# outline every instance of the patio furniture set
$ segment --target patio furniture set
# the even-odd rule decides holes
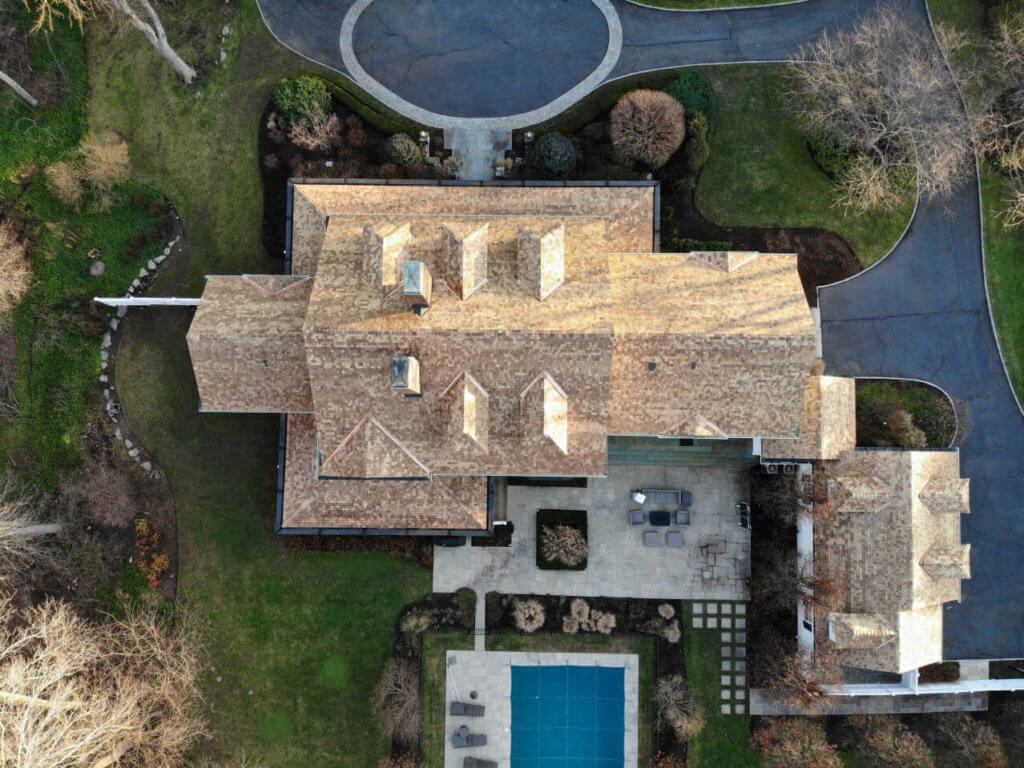
[[[682,489],[640,489],[631,492],[632,500],[639,504],[653,504],[673,506],[676,510],[654,510],[647,514],[641,509],[632,509],[627,512],[629,523],[634,526],[642,525],[646,522],[655,527],[663,527],[673,525],[690,525],[691,519],[692,493]],[[642,533],[643,545],[647,547],[659,547],[664,545],[675,548],[681,548],[684,542],[682,532],[675,530],[668,531],[664,536],[658,531],[649,530]]]
[[[458,727],[451,738],[453,748],[469,748],[487,746],[487,736],[483,734],[475,734],[470,732],[469,726],[464,724]],[[449,708],[450,715],[457,717],[482,717],[486,711],[483,705],[452,701]],[[463,768],[497,768],[497,762],[473,757],[464,757],[463,762]]]

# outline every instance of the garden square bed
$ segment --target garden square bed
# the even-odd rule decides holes
[[[546,570],[585,570],[588,557],[587,532],[587,510],[560,510],[542,509],[537,512],[536,525],[537,542],[536,561],[538,568]]]

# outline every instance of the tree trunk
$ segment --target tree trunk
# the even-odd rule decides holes
[[[0,700],[8,701],[12,703],[34,708],[78,709],[82,703],[75,701],[57,702],[53,702],[48,699],[28,696],[21,694],[0,691]]]
[[[56,534],[61,532],[63,526],[60,524],[39,524],[13,529],[5,534],[10,537],[29,537]]]
[[[168,61],[185,83],[190,83],[196,76],[195,70],[184,61],[170,45],[158,16],[148,0],[113,0],[114,6],[121,12],[127,16],[130,23],[143,34],[166,61]],[[149,18],[149,22],[143,20],[132,6],[131,2],[137,2]]]
[[[0,81],[6,84],[33,107],[38,106],[38,101],[27,91],[19,85],[16,81],[0,69]]]

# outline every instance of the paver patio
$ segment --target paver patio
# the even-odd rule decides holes
[[[739,526],[735,503],[749,498],[746,469],[727,467],[679,467],[610,465],[607,478],[590,480],[587,488],[546,488],[509,486],[506,517],[516,526],[511,547],[435,547],[433,578],[434,592],[451,592],[468,585],[482,595],[489,592],[644,598],[748,600],[750,532]],[[587,509],[589,557],[585,571],[540,570],[536,565],[536,513],[538,509]],[[630,498],[632,488],[684,488],[692,491],[694,499],[690,525],[662,527],[629,524],[626,511],[637,506]],[[656,530],[662,541],[669,530],[682,532],[683,547],[644,547],[641,533]]]

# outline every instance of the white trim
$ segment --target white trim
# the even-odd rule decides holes
[[[625,3],[650,10],[677,13],[713,13],[729,11],[740,11],[803,4],[809,0],[786,0],[782,2],[766,3],[757,3],[746,5],[722,7],[687,8],[671,8],[651,5],[640,0],[623,0]]]
[[[197,306],[201,303],[199,298],[153,297],[120,297],[116,298],[102,297],[94,297],[95,302],[112,307],[168,306]]]
[[[511,130],[542,122],[560,114],[602,85],[617,63],[622,49],[623,37],[621,24],[617,13],[609,0],[591,0],[605,18],[608,29],[608,41],[605,55],[597,67],[585,78],[553,101],[528,112],[493,118],[467,118],[440,114],[415,105],[399,96],[374,78],[361,66],[353,46],[353,32],[359,17],[374,0],[356,0],[343,19],[339,36],[339,47],[342,59],[353,81],[385,105],[419,123],[445,129],[478,130]]]

